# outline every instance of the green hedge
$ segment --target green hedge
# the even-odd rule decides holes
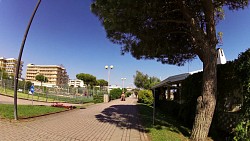
[[[236,127],[234,131],[234,138],[232,138],[236,141],[242,141],[242,140],[246,141],[250,141],[250,129],[249,131],[250,125],[250,48],[245,51],[246,52],[241,53],[236,61],[235,60],[236,64],[235,70],[238,77],[241,83],[242,87],[243,102],[243,106],[241,108],[241,113],[240,122]]]
[[[111,100],[118,99],[121,97],[122,91],[120,88],[115,88],[117,89],[112,89],[110,92],[110,96]]]
[[[94,103],[102,103],[104,98],[102,97],[104,97],[103,94],[95,94],[97,95],[93,95],[93,99]]]

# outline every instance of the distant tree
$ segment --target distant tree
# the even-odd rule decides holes
[[[30,81],[26,81],[25,89],[27,90],[31,90],[30,89],[32,85],[32,82]]]
[[[146,73],[145,75],[141,72],[140,71],[136,71],[136,75],[134,77],[134,83],[137,88],[145,89],[149,89],[156,84],[160,82],[160,79],[156,77],[152,76],[154,77],[149,77]]]
[[[104,86],[108,86],[108,82],[107,81],[103,79],[99,79],[98,81],[97,79],[97,85],[98,85],[102,88]]]
[[[18,87],[19,89],[23,89],[25,84],[25,81],[24,80],[22,81],[19,80],[18,83]]]
[[[0,69],[0,80],[1,78],[4,79],[8,79],[8,74],[4,69]]]
[[[98,17],[105,29],[108,37],[112,42],[122,46],[122,54],[129,52],[137,59],[156,59],[164,64],[183,65],[185,62],[193,60],[197,55],[203,63],[203,81],[202,96],[198,97],[197,102],[197,111],[191,135],[191,140],[200,141],[205,140],[208,134],[212,120],[216,103],[217,79],[216,65],[217,59],[216,50],[216,46],[221,39],[220,34],[216,32],[216,24],[225,17],[223,9],[228,7],[231,10],[235,10],[242,9],[249,5],[249,0],[199,0],[195,1],[185,0],[148,0],[144,1],[122,0],[94,0],[91,6],[91,10]]]
[[[145,85],[148,81],[148,75],[144,75],[142,72],[138,71],[136,71],[136,75],[134,75],[134,83],[137,88],[145,89]]]
[[[154,77],[150,77],[149,80],[149,88],[150,88],[159,83],[160,81],[160,79],[156,77],[152,76]]]
[[[48,82],[48,78],[41,74],[38,74],[38,76],[37,74],[35,78],[36,80],[41,82],[41,87],[43,82]]]
[[[96,84],[96,77],[90,74],[80,73],[76,75],[76,78],[84,81],[84,82],[87,86],[91,85],[92,86]]]

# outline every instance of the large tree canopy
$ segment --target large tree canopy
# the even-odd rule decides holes
[[[98,79],[97,81],[97,85],[101,86],[99,87],[108,86],[108,82],[106,80],[102,79]]]
[[[247,5],[248,0],[217,0],[213,1],[203,0],[193,1],[185,0],[187,1],[179,0],[128,0],[95,0],[92,5],[92,12],[97,15],[105,28],[108,38],[113,42],[122,45],[122,53],[129,52],[137,59],[156,59],[164,63],[182,65],[188,60],[193,59],[197,54],[203,62],[203,51],[204,43],[210,41],[214,46],[217,42],[215,34],[210,32],[211,28],[210,22],[208,16],[212,16],[211,18],[217,21],[223,18],[223,12],[222,8],[224,5],[228,5],[230,9],[235,9],[242,8]]]
[[[84,82],[87,86],[90,85],[92,86],[96,84],[96,77],[90,74],[82,73],[80,73],[76,75],[76,78],[80,80],[83,80]]]
[[[231,10],[236,10],[240,8],[243,8],[248,5],[248,0],[199,0],[195,1],[191,0],[94,0],[91,7],[92,12],[98,16],[107,33],[107,37],[114,43],[121,45],[122,54],[129,52],[137,59],[155,59],[164,63],[178,65],[183,65],[186,61],[191,60],[198,56],[203,63],[203,82],[202,95],[197,100],[197,110],[191,136],[191,140],[203,141],[207,136],[211,124],[216,102],[217,76],[216,67],[216,62],[217,58],[216,53],[216,46],[218,42],[216,30],[216,25],[224,16],[223,8],[227,7]]]

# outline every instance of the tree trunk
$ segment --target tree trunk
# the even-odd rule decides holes
[[[214,47],[208,47],[208,45],[204,51],[203,70],[203,83],[202,96],[199,96],[197,100],[196,114],[190,139],[194,141],[204,141],[207,137],[212,120],[216,103],[217,80],[217,73],[216,62],[217,64],[216,48]]]

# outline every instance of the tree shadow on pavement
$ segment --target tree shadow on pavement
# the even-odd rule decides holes
[[[137,113],[137,109],[136,105],[113,105],[103,110],[100,114],[96,115],[95,116],[98,121],[112,124],[116,125],[118,127],[123,128],[127,128],[139,130],[141,131],[142,130],[142,126],[138,123],[140,123],[139,120]]]

